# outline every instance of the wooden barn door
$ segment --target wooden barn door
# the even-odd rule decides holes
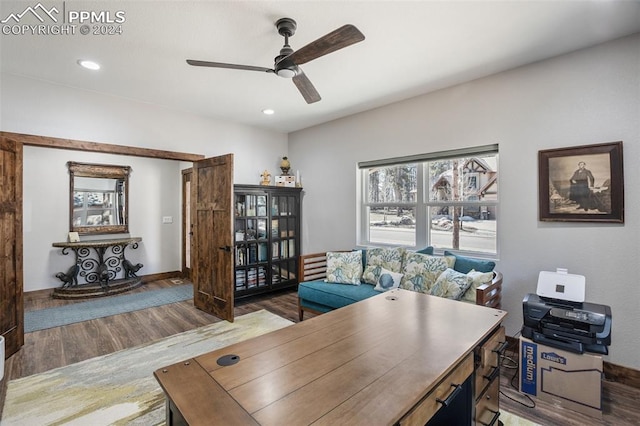
[[[5,339],[5,358],[17,352],[24,345],[23,306],[22,223],[22,143],[4,137],[0,137],[0,332]]]
[[[233,153],[222,156],[206,159],[194,163],[191,186],[193,238],[193,249],[191,266],[192,280],[194,287],[194,305],[201,310],[231,322],[234,320],[233,246]]]

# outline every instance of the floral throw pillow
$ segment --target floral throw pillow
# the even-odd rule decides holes
[[[360,285],[362,273],[362,250],[347,252],[327,252],[327,275],[325,281],[329,283],[335,283],[356,285]]]
[[[476,303],[476,291],[477,287],[483,284],[491,282],[493,279],[493,272],[481,272],[472,270],[466,274],[472,279],[472,283],[463,295],[461,300],[469,302]]]
[[[400,284],[401,280],[403,276],[401,273],[398,273],[382,268],[381,269],[377,284],[374,288],[374,290],[382,292],[398,288]]]
[[[406,249],[402,248],[387,249],[385,248],[374,248],[366,250],[366,267],[362,277],[362,281],[370,284],[377,285],[380,274],[382,269],[397,273],[400,273],[402,268],[403,260]]]
[[[472,278],[464,274],[448,268],[440,275],[431,289],[430,294],[435,296],[458,300],[459,300],[472,283]]]
[[[417,253],[411,253],[407,252],[405,256],[405,260],[402,271],[404,275],[401,282],[400,288],[413,291],[429,294],[432,287],[441,273],[445,271],[448,267],[447,260],[441,256],[434,256]]]

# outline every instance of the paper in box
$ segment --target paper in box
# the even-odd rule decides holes
[[[580,354],[573,353],[536,343],[521,336],[520,341],[520,392],[535,396],[542,400],[598,418],[602,418],[602,357],[588,353]]]

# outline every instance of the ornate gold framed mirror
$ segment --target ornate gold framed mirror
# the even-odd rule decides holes
[[[128,180],[131,169],[129,166],[124,166],[67,162],[70,176],[70,232],[77,232],[81,234],[95,234],[128,233]]]

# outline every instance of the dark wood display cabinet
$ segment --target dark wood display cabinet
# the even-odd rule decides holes
[[[234,263],[235,297],[239,298],[295,286],[298,284],[298,258],[300,254],[301,188],[248,185],[234,185]]]

